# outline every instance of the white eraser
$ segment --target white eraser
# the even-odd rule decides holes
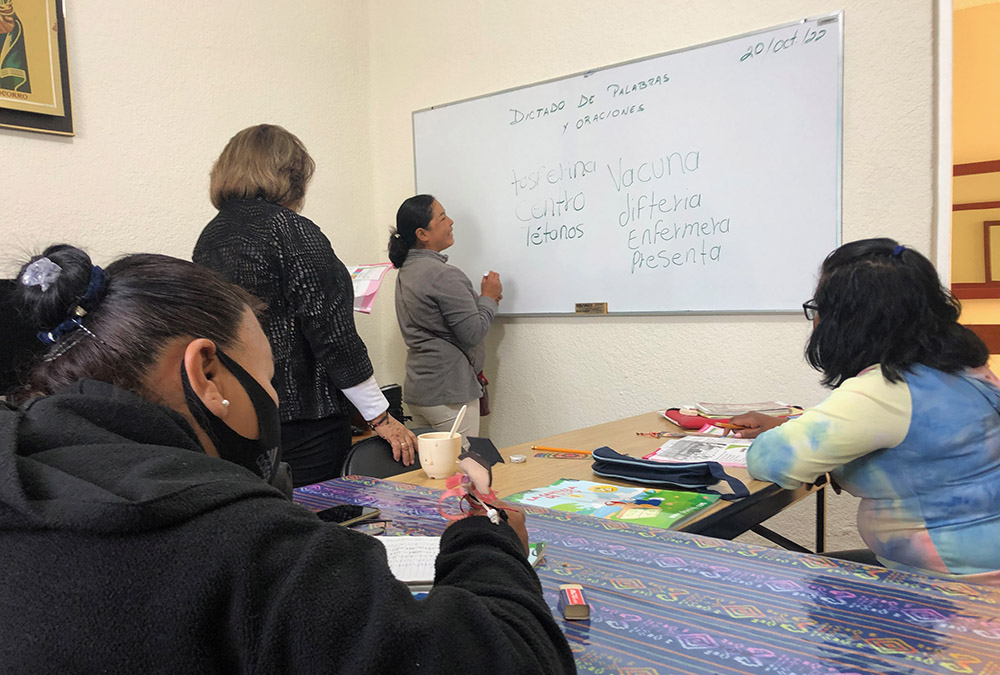
[[[513,463],[524,463],[526,460],[526,456],[522,454],[512,454],[510,457],[510,461]]]

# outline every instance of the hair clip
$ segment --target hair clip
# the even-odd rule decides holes
[[[898,259],[906,249],[905,245],[898,245],[892,250],[892,255]]]
[[[39,286],[42,292],[46,292],[57,280],[61,274],[63,268],[46,257],[40,257],[31,263],[25,268],[20,280],[23,286]]]

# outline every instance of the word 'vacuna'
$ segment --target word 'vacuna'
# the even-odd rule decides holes
[[[596,171],[596,160],[579,160],[565,164],[561,162],[554,167],[540,166],[538,169],[519,177],[516,171],[512,171],[514,179],[511,183],[514,187],[516,196],[523,190],[532,191],[543,182],[554,185],[564,180],[582,178]]]
[[[581,239],[584,235],[584,231],[581,223],[573,226],[563,225],[556,227],[550,227],[547,222],[543,225],[533,225],[526,228],[526,246],[530,247],[565,240]]]
[[[685,252],[673,251],[662,249],[653,254],[637,250],[633,252],[631,267],[631,274],[635,274],[639,270],[668,268],[700,263],[706,265],[713,263],[718,263],[721,259],[722,245],[714,245],[709,247],[706,241],[702,239],[700,251],[694,245]]]
[[[702,204],[702,193],[690,193],[686,195],[672,194],[668,197],[658,197],[655,191],[650,191],[649,194],[641,194],[633,200],[632,194],[627,192],[625,209],[619,213],[619,227],[624,227],[633,221],[644,219],[651,220],[661,214],[666,214],[679,211],[699,208]]]
[[[509,125],[515,125],[521,122],[539,119],[560,111],[565,108],[565,99],[557,102],[552,103],[546,107],[542,107],[528,111],[523,111],[513,108],[509,109],[513,114],[513,118]]]
[[[677,174],[685,174],[697,171],[700,167],[700,151],[690,151],[684,154],[675,151],[664,156],[640,163],[636,166],[627,166],[623,164],[623,160],[619,157],[617,172],[610,164],[606,164],[617,191],[630,187],[637,181],[643,183],[657,180]]]
[[[568,213],[582,211],[586,205],[586,197],[582,191],[571,195],[564,188],[556,196],[550,196],[532,203],[525,201],[519,202],[515,208],[515,215],[519,221],[526,222],[551,217],[559,217]]]
[[[667,74],[662,74],[634,83],[623,85],[612,83],[607,86],[607,90],[611,93],[613,97],[618,96],[625,95],[669,82],[670,79]]]

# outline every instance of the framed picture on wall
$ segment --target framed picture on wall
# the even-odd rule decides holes
[[[63,0],[0,0],[0,126],[4,127],[64,135],[74,135],[72,117]]]

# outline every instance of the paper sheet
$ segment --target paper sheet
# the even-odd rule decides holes
[[[387,271],[392,267],[392,263],[378,263],[355,266],[346,266],[352,277],[354,296],[354,302],[353,309],[358,312],[371,313],[372,308],[376,294]]]
[[[389,566],[392,573],[399,580],[409,584],[428,584],[433,582],[434,576],[434,563],[440,547],[440,537],[434,536],[383,536],[376,539],[386,547]]]
[[[737,439],[729,437],[689,436],[683,438],[669,439],[655,451],[643,458],[649,460],[666,463],[673,462],[691,462],[714,461],[724,465],[746,467],[746,452],[753,441],[749,439]]]

